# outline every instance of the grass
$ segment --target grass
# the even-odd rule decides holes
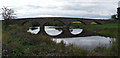
[[[6,56],[85,56],[87,55],[87,51],[81,48],[78,48],[71,45],[72,46],[65,46],[65,44],[63,42],[59,43],[58,44],[52,41],[50,37],[42,35],[33,35],[29,33],[27,33],[21,29],[25,29],[24,28],[23,26],[11,25],[12,26],[3,27],[3,49],[2,53],[4,53],[1,55]]]
[[[96,29],[100,28],[100,29],[107,28],[118,28],[118,22],[114,23],[112,23],[100,25],[93,25],[95,26],[92,25],[86,26],[91,29],[92,27],[92,29]],[[97,27],[98,28],[96,28],[96,27]]]
[[[64,24],[62,22],[58,21],[50,21],[44,24],[47,26],[63,26]]]
[[[117,56],[118,54],[117,55],[118,50],[117,47],[118,47],[117,43],[119,42],[117,42],[118,36],[117,38],[117,33],[116,29],[118,29],[117,23],[109,23],[111,24],[97,25],[90,25],[86,27],[85,28],[85,29],[96,32],[102,35],[107,36],[113,37],[116,38],[116,41],[111,44],[113,45],[109,48],[100,47],[96,47],[94,50],[88,51],[85,50],[81,48],[78,48],[73,45],[65,46],[65,44],[63,42],[59,43],[58,44],[52,41],[51,38],[52,37],[41,35],[33,35],[23,30],[27,30],[26,24],[25,26],[14,25],[10,25],[6,26],[3,25],[3,32],[2,30],[3,38],[3,48],[2,52],[3,54],[1,55],[6,56]]]
[[[83,24],[79,23],[73,23],[69,25],[69,27],[76,28],[83,28],[85,26]]]
[[[97,33],[101,35],[101,36],[112,37],[110,38],[115,38],[116,41],[112,41],[112,46],[110,48],[106,49],[108,52],[104,52],[102,53],[107,53],[103,55],[108,55],[108,54],[111,55],[109,54],[116,55],[117,57],[118,53],[118,49],[119,47],[118,42],[120,41],[118,41],[120,34],[119,35],[118,31],[120,28],[120,27],[117,26],[120,26],[118,22],[114,22],[116,23],[112,23],[100,25],[90,25],[85,27],[86,30],[92,31]],[[99,51],[101,51],[100,49]],[[98,49],[98,48],[97,47],[97,49]]]
[[[100,25],[89,25],[84,28],[90,31],[93,31],[104,36],[107,36],[115,38],[118,37],[118,31],[120,28],[119,26],[118,28],[118,22],[114,23],[112,23]]]

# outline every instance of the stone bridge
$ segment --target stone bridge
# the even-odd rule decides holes
[[[54,37],[75,37],[73,36],[77,37],[75,36],[80,36],[93,35],[94,33],[89,32],[85,30],[80,34],[76,35],[71,34],[69,30],[69,24],[76,21],[83,22],[81,23],[85,25],[89,25],[93,22],[96,22],[98,24],[104,24],[114,22],[114,20],[110,20],[98,19],[94,19],[80,18],[74,18],[60,17],[42,17],[38,18],[26,18],[16,19],[10,20],[10,23],[18,24],[22,24],[21,25],[29,21],[33,21],[39,23],[40,25],[40,30],[39,34],[42,34],[47,35],[44,29],[44,25],[48,22],[51,21],[55,21],[56,20],[61,21],[64,25],[66,27],[63,28],[63,32],[60,34],[56,36],[51,36]]]

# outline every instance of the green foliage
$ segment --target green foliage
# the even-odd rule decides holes
[[[96,22],[92,22],[91,24],[98,24]]]
[[[69,25],[69,27],[76,28],[84,28],[84,25],[80,23],[73,23]]]
[[[111,16],[111,19],[117,19],[117,15],[115,14]]]
[[[82,23],[79,21],[74,21],[76,22],[71,22],[74,23]]]
[[[64,24],[62,22],[58,21],[52,21],[48,22],[44,25],[49,26],[63,26]]]
[[[40,24],[36,22],[32,21],[27,21],[29,22],[25,22],[24,25],[31,27],[40,26]]]
[[[91,56],[103,56],[107,55],[108,56],[112,56],[108,53],[110,53],[107,48],[103,47],[99,47],[99,46],[94,49],[95,50],[90,51],[88,55]]]

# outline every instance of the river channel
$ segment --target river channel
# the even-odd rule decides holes
[[[53,38],[50,40],[57,42],[55,43],[60,43],[62,41],[67,45],[65,46],[70,45],[71,45],[71,44],[77,47],[83,48],[87,50],[91,50],[98,46],[106,47],[110,47],[111,46],[112,38],[108,37],[98,36],[100,35],[94,36],[93,34],[93,36],[79,37],[65,38]],[[54,36],[58,35],[62,33],[62,29],[54,26],[45,26],[45,32],[49,35]],[[76,28],[77,29],[73,28],[74,29],[71,28],[69,29],[72,34],[77,35],[75,34],[80,34],[83,30],[84,29],[80,29]],[[40,32],[40,27],[34,27],[37,29],[31,30],[31,26],[27,32],[33,33],[34,34],[38,34],[36,33]]]

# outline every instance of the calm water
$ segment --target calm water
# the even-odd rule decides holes
[[[109,47],[111,44],[111,39],[113,39],[109,37],[95,36],[90,36],[86,37],[81,37],[67,38],[53,38],[52,40],[56,42],[56,43],[60,43],[62,41],[67,45],[65,46],[72,44],[76,46],[81,48],[85,48],[87,50],[91,50],[98,46]],[[53,36],[61,34],[63,32],[62,29],[63,28],[58,29],[52,28],[56,26],[45,26],[45,32],[49,35]],[[72,34],[79,34],[84,30],[82,29],[68,29],[70,30]],[[37,28],[39,28],[34,30],[28,29],[30,30],[26,31],[34,34],[36,34],[40,31],[40,27],[35,27]]]
[[[45,30],[48,35],[55,36],[61,34],[63,32],[61,27],[60,30],[55,29],[55,26],[45,26]]]
[[[91,50],[98,46],[109,47],[111,43],[109,42],[111,42],[111,38],[107,37],[97,36],[91,36],[87,37],[82,37],[68,38],[53,38],[52,40],[56,42],[56,43],[60,43],[62,41],[67,45],[73,44],[74,45],[78,47],[84,48],[88,50]]]
[[[70,33],[76,35],[81,33],[83,30],[84,29],[68,29],[72,32]]]
[[[37,34],[40,30],[40,27],[34,27],[38,29],[32,30],[30,29],[33,27],[30,27],[29,30],[26,31],[29,32],[33,34]]]

